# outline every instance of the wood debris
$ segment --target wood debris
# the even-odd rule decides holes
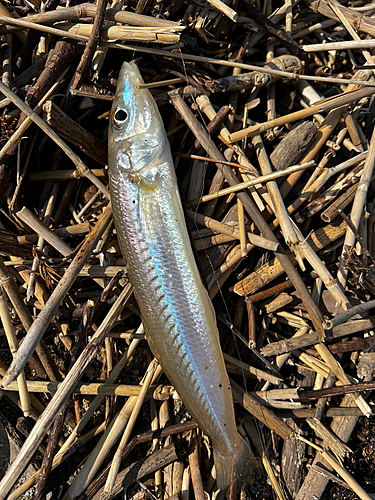
[[[1,423],[7,428],[0,436],[5,461],[10,439],[20,449],[6,473],[1,461],[0,499],[34,498],[105,499],[125,496],[130,499],[184,500],[218,498],[211,444],[193,420],[150,351],[113,223],[107,177],[107,132],[110,109],[122,62],[135,60],[161,112],[173,154],[186,220],[202,277],[216,312],[224,358],[231,381],[238,429],[251,446],[260,467],[238,495],[232,487],[225,495],[231,499],[287,499],[370,498],[375,488],[373,401],[375,362],[375,201],[374,63],[375,5],[364,1],[309,0],[277,2],[214,0],[189,2],[160,0],[121,2],[71,3],[62,1],[10,0],[0,3],[0,329]]]

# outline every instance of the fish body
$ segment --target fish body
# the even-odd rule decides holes
[[[143,81],[136,65],[124,63],[119,79],[111,114],[109,130],[109,173],[111,197],[116,229],[121,250],[126,261],[128,272],[140,310],[148,341],[153,352],[160,362],[166,374],[177,390],[184,403],[199,425],[212,441],[219,489],[228,488],[232,475],[247,475],[253,464],[250,448],[239,435],[236,428],[231,389],[222,354],[215,317],[211,302],[199,276],[186,227],[169,145],[160,115],[155,102],[148,90],[139,88]]]

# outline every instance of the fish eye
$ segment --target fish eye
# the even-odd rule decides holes
[[[128,114],[126,110],[122,108],[117,107],[113,115],[113,122],[116,127],[117,128],[121,128],[124,124],[128,117]]]

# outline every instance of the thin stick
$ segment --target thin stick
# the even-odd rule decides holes
[[[354,227],[358,230],[359,224],[362,217],[364,207],[366,200],[368,188],[372,178],[375,165],[375,129],[374,129],[365,163],[363,169],[363,171],[353,203],[351,214],[351,220]],[[351,228],[348,227],[345,237],[337,278],[343,289],[345,289],[347,280],[348,272],[343,259],[346,246],[352,247],[355,243],[355,236]]]
[[[5,500],[8,494],[25,468],[38,447],[46,432],[51,425],[62,404],[71,394],[75,386],[82,376],[85,370],[97,353],[97,350],[106,333],[111,330],[124,306],[132,294],[132,290],[131,285],[127,285],[123,290],[105,318],[81,354],[44,412],[36,423],[16,458],[7,471],[0,484],[0,500]]]
[[[297,290],[305,306],[309,313],[315,327],[323,335],[322,323],[323,319],[321,312],[313,301],[300,276],[294,266],[286,255],[280,252],[278,258]],[[180,96],[170,93],[172,103],[184,118],[190,128],[194,134],[200,141],[202,145],[209,155],[215,159],[223,160],[223,157],[200,124]],[[251,218],[265,237],[270,240],[278,243],[277,239],[248,195],[241,192],[237,194]],[[230,167],[218,163],[217,166],[222,172],[229,184],[233,185],[237,184],[237,178],[232,172]]]
[[[135,396],[133,397],[138,397],[141,389],[139,385],[131,385],[107,383],[85,383],[83,382],[76,385],[72,394],[99,395],[100,398],[109,395],[114,395],[128,397]],[[63,382],[36,381],[28,380],[26,382],[26,386],[29,392],[36,393],[50,393],[54,394],[58,390],[62,383]],[[12,382],[3,390],[8,391],[17,391],[17,382]],[[150,393],[147,395],[151,395],[151,391]]]
[[[198,213],[191,210],[186,210],[186,215],[188,219],[193,221],[198,224],[205,226],[224,235],[233,237],[231,239],[240,239],[240,234],[237,228],[230,226]],[[251,244],[276,252],[278,251],[280,244],[252,233],[248,232],[247,236]]]
[[[306,52],[316,52],[336,50],[364,49],[367,49],[375,47],[375,41],[372,39],[368,40],[351,40],[340,42],[323,43],[317,44],[302,45],[303,50]]]
[[[351,221],[340,208],[337,211],[345,221],[350,228],[354,234],[356,239],[360,245],[364,256],[369,258],[375,266],[375,261],[365,246],[362,239],[359,234],[357,230]]]
[[[349,84],[354,84],[373,87],[375,83],[371,82],[366,82],[354,80],[328,77],[324,77],[304,75],[299,75],[287,72],[272,69],[265,67],[244,64],[237,61],[230,61],[199,56],[183,53],[183,54],[166,51],[159,49],[152,49],[145,47],[113,43],[104,43],[103,46],[136,52],[140,52],[158,55],[166,56],[169,58],[184,59],[222,66],[235,67],[251,71],[256,71],[273,75],[279,78],[285,77],[288,79],[316,81],[321,81],[326,83]]]
[[[365,491],[354,479],[340,463],[333,457],[331,453],[326,450],[321,450],[322,459],[323,457],[328,463],[347,483],[352,490],[363,500],[372,500],[372,497],[367,493]]]
[[[0,315],[7,339],[9,345],[10,351],[14,357],[17,351],[18,347],[18,343],[12,322],[9,311],[7,302],[5,298],[3,289],[0,285]],[[25,374],[23,370],[22,371],[17,378],[16,386],[15,390],[18,390],[21,404],[21,408],[23,412],[25,417],[29,416],[31,407],[30,398],[27,387]]]
[[[240,200],[238,198],[237,200],[238,218],[239,230],[241,253],[242,257],[245,258],[247,254],[247,246],[246,237],[245,226],[244,211],[243,206]]]
[[[336,377],[344,384],[350,384],[350,381],[348,377],[344,372],[340,364],[336,360],[325,344],[319,343],[315,347],[319,354],[322,358],[327,364]],[[352,396],[356,404],[361,411],[364,415],[368,416],[372,414],[372,410],[364,399],[360,394],[353,394]]]
[[[89,39],[87,36],[77,35],[72,33],[68,33],[63,30],[33,23],[20,19],[15,19],[6,17],[0,15],[0,23],[7,25],[9,24],[22,27],[28,29],[32,29],[59,36],[64,37],[68,37],[74,40],[85,42]]]
[[[82,161],[54,131],[45,121],[36,114],[17,96],[0,81],[0,92],[10,99],[17,107],[29,117],[53,140],[57,143],[75,165],[80,176],[88,178],[107,198],[111,197],[109,191],[100,180],[96,178]]]
[[[346,322],[347,320],[356,315],[366,312],[375,307],[375,300],[370,301],[359,304],[344,312],[336,315],[331,320],[327,321],[327,329],[331,329],[336,326]]]
[[[6,154],[14,148],[18,143],[27,129],[31,125],[32,121],[31,117],[26,117],[25,119],[12,135],[10,139],[6,142],[0,152],[0,160],[2,160]],[[62,82],[69,68],[67,68],[59,77],[57,80],[41,99],[37,105],[33,110],[34,113],[39,114],[42,109],[43,105],[54,93]],[[21,186],[21,183],[19,182],[16,189],[11,202],[11,206],[13,206],[16,197]]]
[[[257,177],[253,180],[248,181],[239,183],[228,188],[223,189],[219,191],[188,202],[187,205],[192,206],[223,196],[240,191],[249,187],[257,185],[261,183],[265,183],[285,176],[295,172],[307,169],[315,165],[315,160],[311,160],[307,162],[302,164],[289,167],[284,170],[280,171],[273,172],[269,174]],[[222,162],[222,163],[230,166],[234,165],[238,167],[243,167],[241,165],[233,164],[229,162]]]
[[[354,90],[350,92],[346,92],[337,97],[324,99],[315,103],[306,109],[291,113],[267,122],[251,126],[247,128],[234,133],[230,135],[230,142],[238,142],[246,137],[250,137],[259,134],[275,127],[284,125],[291,122],[302,119],[311,115],[329,111],[354,102],[363,98],[370,96],[372,92],[365,88]]]
[[[124,450],[129,440],[132,431],[138,417],[154,374],[158,364],[156,360],[153,360],[150,364],[147,370],[145,379],[141,388],[130,418],[127,425],[115,454],[113,458],[112,463],[104,489],[105,492],[110,493],[112,490],[120,467]]]
[[[104,16],[107,3],[105,0],[97,0],[97,7],[96,14],[90,35],[89,39],[82,55],[81,60],[76,70],[71,88],[74,89],[78,88],[80,86],[89,66],[90,60],[96,47],[99,43],[101,38],[101,34],[103,27]]]
[[[198,441],[197,434],[194,429],[191,434],[191,450],[189,454],[189,462],[192,482],[194,491],[194,495],[197,500],[205,500],[204,489],[199,465],[198,446]]]
[[[36,346],[46,330],[57,308],[69,290],[83,266],[85,262],[90,256],[98,241],[109,223],[112,213],[109,206],[98,221],[93,231],[89,234],[81,248],[78,251],[68,270],[61,279],[42,310],[32,324],[9,369],[2,382],[4,388],[19,375],[23,369],[29,357],[34,351]]]
[[[70,256],[74,251],[58,236],[44,225],[27,207],[23,207],[21,211],[17,212],[17,217],[21,220],[38,234],[54,248],[59,252],[65,257]]]

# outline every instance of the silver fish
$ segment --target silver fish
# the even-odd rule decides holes
[[[186,227],[169,144],[157,106],[149,91],[138,87],[144,83],[136,64],[124,63],[119,78],[109,124],[109,173],[111,197],[116,229],[121,250],[126,261],[128,272],[140,310],[148,341],[153,352],[188,409],[200,427],[212,441],[218,488],[224,490],[229,486],[234,475],[242,481],[248,480],[254,467],[254,460],[251,450],[236,430],[231,389],[222,354],[215,317],[211,302],[199,276]]]

